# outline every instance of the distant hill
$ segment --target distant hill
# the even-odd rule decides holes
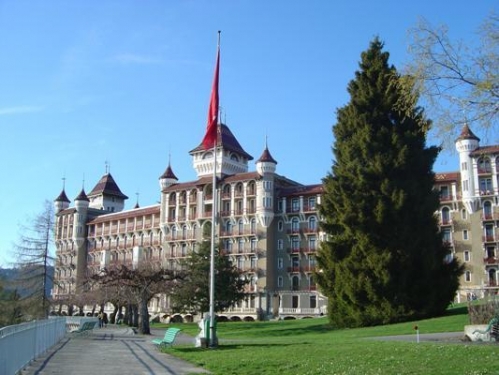
[[[9,290],[9,283],[13,281],[17,278],[19,273],[18,269],[14,268],[0,268],[0,279],[4,281],[3,286],[6,290]],[[50,295],[53,284],[54,268],[53,266],[49,266],[48,270],[49,278],[46,287],[46,291],[47,295]],[[21,296],[24,294],[22,290],[17,290]]]

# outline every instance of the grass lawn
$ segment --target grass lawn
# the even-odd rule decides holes
[[[396,374],[467,374],[472,375],[499,374],[499,344],[452,342],[416,342],[415,325],[419,327],[420,334],[442,332],[464,332],[464,325],[468,324],[466,307],[459,307],[449,310],[448,316],[414,322],[358,329],[331,329],[326,318],[263,322],[241,322],[219,323],[217,327],[219,347],[215,349],[203,349],[190,346],[180,345],[165,349],[166,352],[202,367],[218,375],[308,374],[312,375],[327,374],[362,375],[381,374],[385,375]],[[377,336],[404,335],[414,335],[414,342],[376,340],[372,338]],[[198,331],[197,324],[171,324],[183,329],[184,333],[196,335]]]

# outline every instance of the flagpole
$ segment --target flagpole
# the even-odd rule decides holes
[[[218,342],[216,335],[215,296],[215,242],[217,211],[217,188],[216,183],[217,153],[218,129],[217,130],[213,147],[213,163],[212,194],[212,216],[211,239],[210,266],[210,304],[209,308],[210,322],[209,328],[210,332],[209,339],[209,348],[217,348]],[[218,64],[220,45],[220,35],[221,31],[218,31],[217,60]],[[218,116],[218,108],[216,108],[216,112]],[[218,128],[218,120],[216,126]]]

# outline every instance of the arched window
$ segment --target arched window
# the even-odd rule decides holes
[[[483,157],[479,159],[478,164],[478,172],[481,173],[491,173],[491,166],[490,159],[486,157]]]
[[[291,229],[293,233],[295,233],[299,232],[300,222],[299,224],[299,219],[296,217],[295,216],[292,220],[291,225]]]
[[[256,232],[256,223],[257,225],[256,219],[252,218],[254,219],[251,219],[250,228],[252,234],[255,234]]]
[[[225,227],[226,229],[225,230],[227,235],[231,235],[232,234],[232,230],[233,226],[231,222],[230,221],[230,220],[226,222]]]
[[[241,235],[244,233],[244,224],[243,220],[239,220],[238,225],[238,234]]]

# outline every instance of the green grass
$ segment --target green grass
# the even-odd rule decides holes
[[[414,326],[417,325],[421,334],[441,332],[464,332],[464,325],[469,324],[466,308],[459,307],[449,311],[446,317],[368,328],[335,330],[330,327],[326,318],[290,321],[219,323],[217,329],[219,347],[215,349],[204,349],[181,345],[166,349],[165,352],[186,360],[219,375],[311,374],[343,375],[438,374],[465,374],[474,375],[499,374],[499,345],[495,344],[453,342],[416,342]],[[414,335],[414,341],[410,342],[378,340],[375,336],[402,335]],[[172,324],[182,328],[184,333],[196,335],[198,331],[197,324]]]

